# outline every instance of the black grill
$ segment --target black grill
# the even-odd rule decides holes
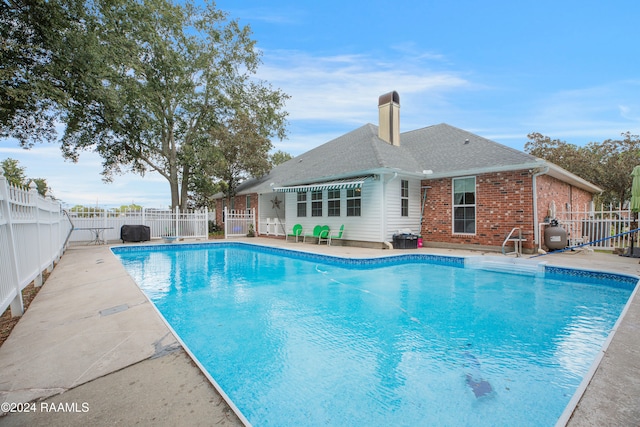
[[[142,225],[122,225],[120,233],[120,238],[123,243],[128,242],[135,242],[150,241],[150,227]]]

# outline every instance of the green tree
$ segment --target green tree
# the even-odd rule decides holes
[[[210,209],[214,208],[213,196],[222,190],[219,182],[217,182],[205,173],[194,174],[190,182],[189,195],[189,203],[187,207],[190,209],[201,209],[206,208]]]
[[[290,154],[280,150],[278,150],[271,155],[271,163],[273,167],[286,162],[294,157]]]
[[[150,170],[157,172],[169,181],[172,206],[186,207],[191,180],[203,170],[202,160],[211,158],[215,142],[208,137],[228,125],[236,114],[243,114],[251,118],[262,141],[270,147],[269,137],[285,137],[285,113],[281,111],[286,95],[253,77],[260,62],[249,28],[240,26],[211,4],[199,9],[189,2],[182,5],[172,4],[167,0],[149,0],[137,2],[113,0],[96,2],[96,19],[89,22],[88,45],[90,69],[84,69],[73,89],[65,120],[67,126],[63,141],[63,151],[66,157],[76,160],[81,150],[94,150],[103,157],[103,175],[107,181],[124,169],[142,174]],[[243,146],[247,141],[235,141]]]
[[[119,213],[123,213],[133,211],[140,211],[143,209],[142,206],[132,203],[128,205],[122,205],[114,210]]]
[[[40,195],[45,196],[47,193],[49,189],[48,185],[45,179],[41,178],[36,178],[31,180],[36,186],[36,190]]]
[[[78,217],[85,218],[101,217],[105,215],[106,210],[97,206],[93,207],[81,205],[76,205],[69,209],[69,211]]]
[[[210,134],[213,141],[213,160],[209,165],[209,174],[218,177],[226,184],[220,187],[228,199],[234,196],[238,185],[244,180],[252,176],[257,177],[264,175],[271,169],[268,152],[272,146],[267,136],[259,129],[260,125],[251,117],[243,112],[237,111],[225,125],[219,125],[210,130]]]
[[[632,181],[631,173],[634,167],[640,164],[640,140],[638,135],[632,135],[629,131],[620,135],[624,138],[615,140],[608,139],[600,143],[590,142],[585,148],[593,173],[593,182],[604,189],[602,198],[605,203],[623,203],[630,200]]]
[[[37,178],[33,179],[27,178],[24,167],[20,166],[18,161],[14,159],[8,158],[0,162],[0,166],[2,169],[2,173],[9,183],[15,186],[28,187],[33,182],[36,186],[36,190],[40,195],[45,196],[48,190],[48,186],[46,180],[42,178]]]
[[[24,167],[19,166],[19,162],[15,159],[7,158],[0,163],[1,168],[2,166],[3,175],[7,180],[11,184],[15,186],[25,186],[25,182],[27,181]]]
[[[74,82],[66,78],[71,71],[84,64],[82,56],[83,49],[80,45],[84,39],[85,7],[84,0],[0,0],[0,137],[12,137],[18,139],[21,145],[27,147],[35,142],[56,141],[55,123],[60,113],[60,107],[66,103],[68,85]]]
[[[637,135],[627,132],[621,134],[623,138],[618,140],[609,139],[602,142],[591,142],[585,146],[581,147],[571,144],[536,133],[528,134],[529,140],[525,145],[525,151],[531,154],[549,161],[595,184],[603,189],[603,193],[599,197],[599,201],[608,204],[614,204],[623,203],[629,199],[632,179],[630,174],[634,167],[640,163],[640,141]]]

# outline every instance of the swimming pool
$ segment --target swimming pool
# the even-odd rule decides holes
[[[542,273],[509,275],[464,267],[464,258],[418,255],[362,260],[347,260],[237,243],[197,245],[130,246],[112,249],[175,332],[239,410],[253,425],[552,425],[557,420],[590,367],[631,294],[638,278],[549,267]]]

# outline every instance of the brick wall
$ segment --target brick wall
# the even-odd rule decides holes
[[[427,190],[427,199],[425,205],[422,233],[423,238],[428,242],[451,243],[469,245],[496,246],[500,247],[505,238],[514,227],[521,227],[527,241],[524,247],[533,247],[533,218],[532,175],[527,171],[516,171],[476,175],[476,234],[452,234],[452,178],[424,181],[423,185],[432,187]]]
[[[514,227],[521,227],[523,236],[527,240],[522,246],[532,251],[535,247],[532,183],[532,174],[527,170],[476,175],[476,234],[452,234],[452,178],[423,181],[423,186],[430,186],[425,204],[423,225],[421,233],[427,244],[431,242],[452,244],[500,247],[508,234]],[[547,215],[549,205],[554,199],[558,213],[564,206],[568,202],[576,209],[582,209],[586,203],[592,200],[592,194],[546,175],[536,177],[538,200],[538,221],[542,222]]]
[[[243,210],[247,209],[247,195],[238,195],[234,197],[233,209],[238,210]],[[223,200],[227,199],[215,199],[216,217],[216,224],[222,225],[223,221]],[[249,195],[250,201],[250,208],[255,210],[256,214],[256,218],[259,218],[258,205],[258,193],[253,193]],[[231,209],[232,204],[228,202],[226,203],[227,208]]]
[[[566,204],[570,205],[573,211],[583,211],[588,204],[593,198],[592,194],[586,191],[570,185],[547,175],[537,176],[538,200],[538,216],[541,223],[547,216],[551,201],[555,201],[556,211],[558,214],[563,211],[567,211]]]

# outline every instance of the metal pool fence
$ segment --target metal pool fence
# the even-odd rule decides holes
[[[59,202],[39,195],[34,185],[29,189],[10,185],[4,177],[0,175],[0,314],[10,306],[12,315],[21,315],[24,311],[21,291],[33,280],[37,286],[42,285],[42,275],[45,270],[49,271],[64,252],[72,226]]]

